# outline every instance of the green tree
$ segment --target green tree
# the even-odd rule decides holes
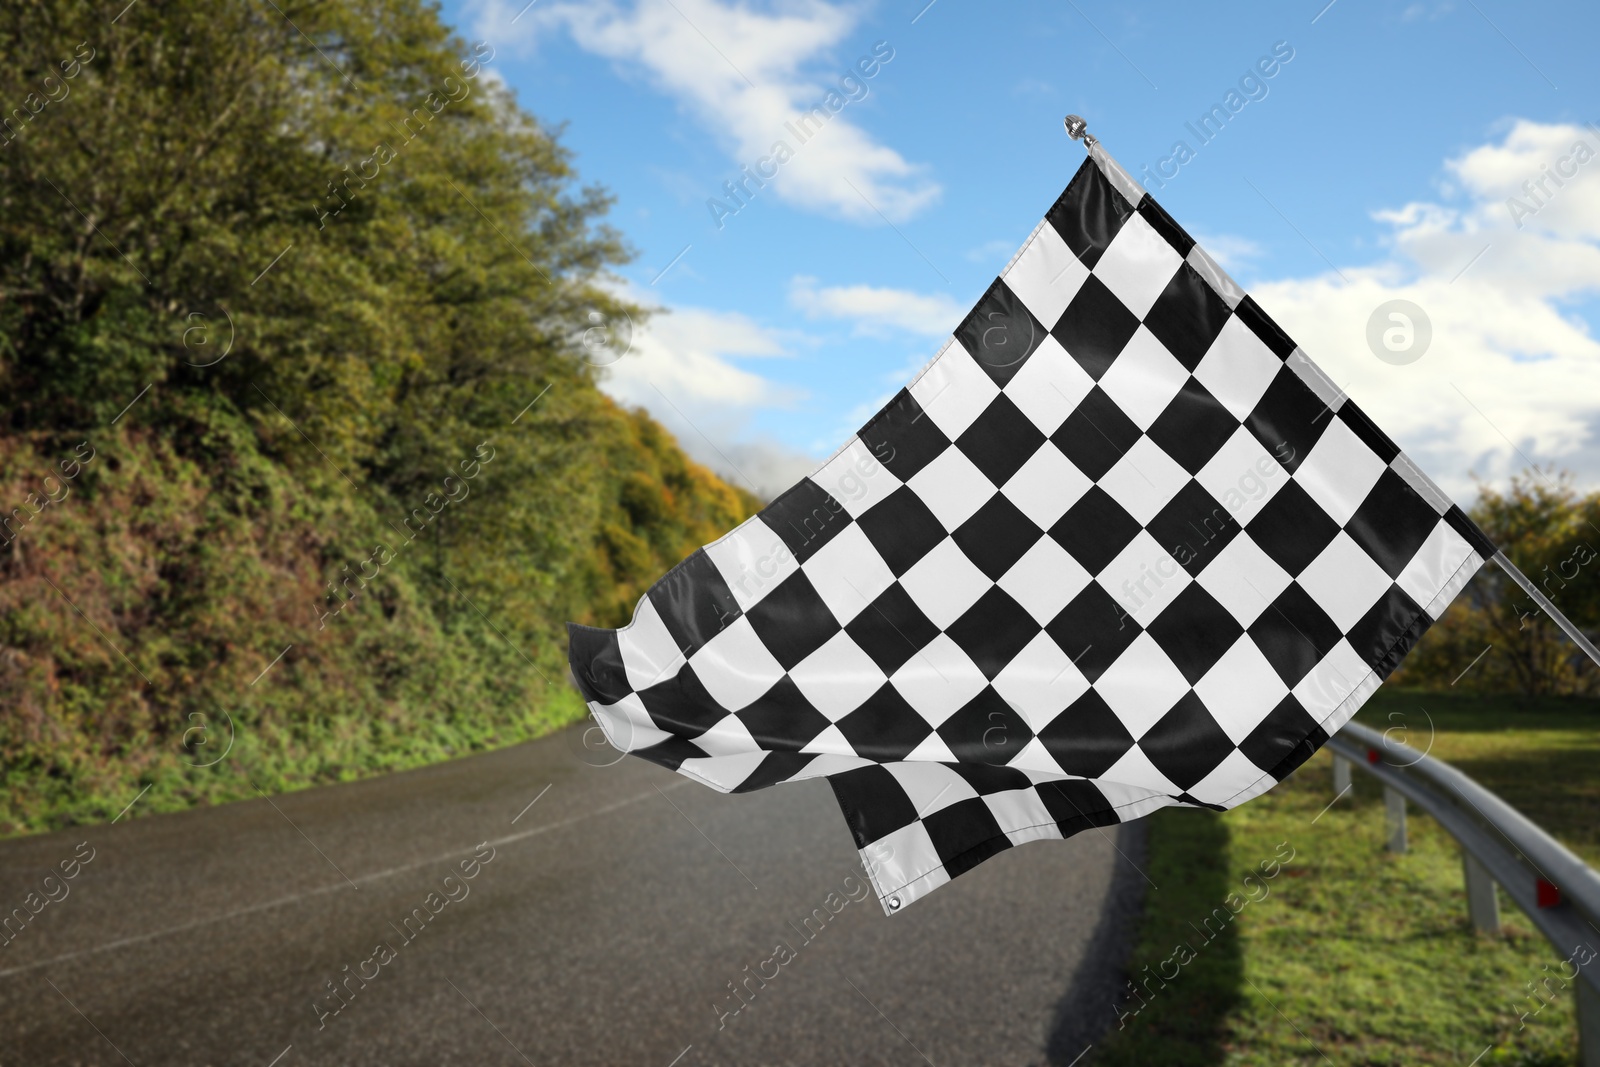
[[[549,130],[482,74],[494,47],[458,40],[421,0],[343,0],[273,4],[136,3],[115,16],[82,0],[17,0],[0,11],[0,490],[13,518],[0,534],[0,832],[113,814],[144,783],[157,807],[362,774],[530,736],[582,711],[565,680],[564,620],[621,624],[652,577],[751,512],[757,502],[690,462],[645,414],[623,411],[601,394],[579,338],[591,315],[642,317],[610,295],[605,275],[629,250],[604,220],[606,193],[577,185],[569,156]],[[220,749],[223,720],[235,723],[236,746],[224,761],[197,768]]]
[[[1397,684],[1442,688],[1452,685],[1487,692],[1518,692],[1528,695],[1592,695],[1600,690],[1600,672],[1516,584],[1495,566],[1484,567],[1393,678]],[[1531,469],[1514,478],[1505,492],[1483,485],[1471,515],[1484,532],[1572,622],[1591,635],[1600,629],[1600,493],[1579,495],[1569,474]]]

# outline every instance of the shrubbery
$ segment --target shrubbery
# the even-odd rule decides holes
[[[560,143],[478,69],[486,50],[453,38],[418,0],[351,0],[254,6],[195,0],[133,5],[111,24],[102,5],[65,0],[17,0],[0,12],[0,106],[10,143],[0,146],[0,397],[0,600],[0,834],[113,816],[147,785],[140,811],[362,775],[529,737],[582,712],[565,678],[564,620],[620,624],[654,576],[752,511],[756,502],[689,461],[654,421],[606,400],[577,340],[591,312],[620,313],[602,278],[628,251],[601,219],[609,201],[598,188],[579,188]],[[64,93],[34,100],[64,57],[90,53]],[[491,452],[469,481],[462,464]]]
[[[1492,564],[1484,567],[1396,673],[1391,684],[1439,689],[1454,688],[1485,692],[1515,692],[1527,695],[1594,695],[1600,691],[1600,671],[1506,574]],[[1513,479],[1507,492],[1484,487],[1471,514],[1482,530],[1569,619],[1592,637],[1600,627],[1600,492],[1582,496],[1572,488],[1570,476],[1532,469]]]

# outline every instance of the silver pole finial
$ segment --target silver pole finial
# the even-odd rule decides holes
[[[1093,135],[1088,133],[1086,120],[1077,115],[1067,115],[1064,120],[1064,126],[1067,133],[1072,139],[1083,141],[1086,148],[1092,148],[1098,141]]]

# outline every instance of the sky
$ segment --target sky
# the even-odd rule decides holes
[[[929,359],[1047,211],[1085,156],[1061,127],[1071,112],[1415,460],[1463,504],[1531,464],[1571,472],[1579,489],[1600,487],[1600,75],[1591,55],[1600,17],[1594,4],[1466,0],[1111,4],[1101,0],[978,4],[960,0],[733,2],[726,0],[444,0],[441,14],[465,39],[491,45],[491,72],[571,150],[581,181],[602,184],[617,198],[610,219],[638,253],[607,284],[653,313],[647,321],[586,323],[607,392],[660,418],[699,461],[768,496],[820,465]],[[1199,123],[1218,104],[1227,122]]]

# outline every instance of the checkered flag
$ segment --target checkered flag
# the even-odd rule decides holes
[[[572,672],[611,744],[727,793],[826,775],[887,913],[896,911],[1003,849],[1134,819],[1171,804],[1226,809],[1261,794],[1307,759],[1362,706],[1494,550],[1494,546],[1098,144],[1068,187],[934,359],[832,458],[742,525],[677,565],[650,589],[623,630],[570,627]]]

